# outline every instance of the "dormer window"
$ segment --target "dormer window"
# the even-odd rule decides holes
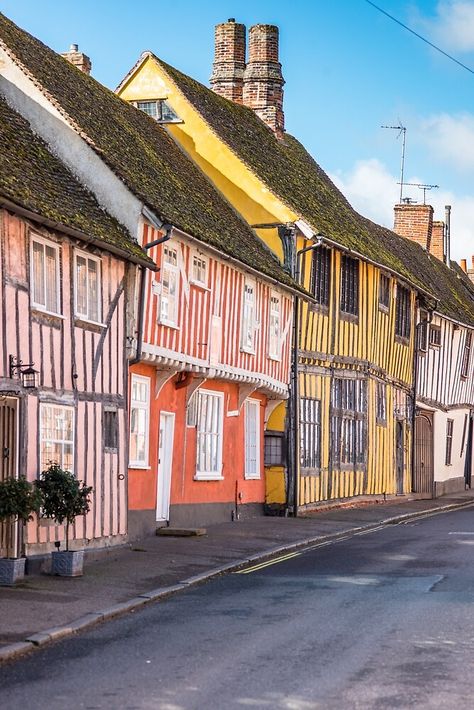
[[[135,102],[135,106],[153,118],[160,123],[171,123],[180,122],[179,118],[165,99],[159,99],[155,100],[139,101]]]

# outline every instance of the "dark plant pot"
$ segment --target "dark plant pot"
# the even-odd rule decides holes
[[[82,576],[83,574],[83,566],[84,550],[75,550],[73,551],[58,551],[52,552],[52,566],[51,573],[52,575],[73,577]]]
[[[24,578],[25,574],[25,566],[26,558],[19,558],[15,559],[5,558],[0,558],[0,586],[13,586],[18,581]]]

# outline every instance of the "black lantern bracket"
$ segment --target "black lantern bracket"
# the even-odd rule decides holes
[[[38,371],[33,367],[35,363],[30,363],[26,364],[22,362],[22,360],[10,354],[9,359],[9,375],[11,379],[20,379],[24,388],[29,389],[33,389],[37,387],[37,379]]]

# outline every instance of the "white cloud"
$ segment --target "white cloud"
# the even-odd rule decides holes
[[[435,17],[431,19],[425,18],[420,19],[418,23],[427,35],[427,39],[439,45],[441,49],[466,53],[474,51],[474,2],[467,0],[442,0],[437,4]]]
[[[443,162],[465,172],[474,172],[474,114],[464,113],[452,115],[444,113],[431,116],[420,121],[417,131],[418,137],[429,149],[434,160]]]
[[[356,210],[366,217],[389,228],[393,228],[393,209],[399,198],[398,177],[391,174],[378,159],[369,159],[357,162],[351,170],[330,176]],[[451,255],[453,259],[470,258],[474,253],[474,197],[466,195],[457,195],[449,191],[434,190],[427,193],[427,201],[434,206],[434,219],[444,221],[445,205],[452,205],[451,220]],[[421,183],[417,177],[409,177],[406,182]],[[420,190],[419,200],[424,199]]]

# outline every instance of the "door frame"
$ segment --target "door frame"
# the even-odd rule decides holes
[[[18,520],[13,523],[9,524],[0,522],[0,528],[3,528],[0,533],[0,543],[2,539],[6,540],[8,557],[17,557],[21,554],[22,538]],[[19,453],[20,455],[19,442],[20,407],[22,401],[20,397],[5,393],[0,393],[0,407],[9,400],[13,401],[15,410],[13,443],[14,447],[14,463],[13,478],[17,479],[19,475]],[[0,446],[0,456],[4,457],[2,448],[6,442],[2,442]],[[10,531],[6,530],[8,525],[10,525]]]
[[[414,421],[414,436],[413,447],[414,455],[413,460],[412,487],[412,491],[416,493],[425,494],[434,497],[434,414],[431,410],[419,409],[417,408]],[[421,419],[425,419],[428,423],[430,428],[430,437],[427,443],[429,451],[431,470],[429,484],[429,490],[421,491],[414,490],[424,485],[419,483],[423,477],[418,471],[417,465],[418,451],[418,427]]]
[[[155,512],[156,522],[168,522],[170,508],[172,469],[174,441],[175,419],[175,413],[166,411],[161,411],[159,420],[158,443],[157,481],[156,486],[156,507]],[[162,420],[166,422],[163,428],[163,447],[161,442]],[[160,450],[163,450],[162,456],[160,458]]]

